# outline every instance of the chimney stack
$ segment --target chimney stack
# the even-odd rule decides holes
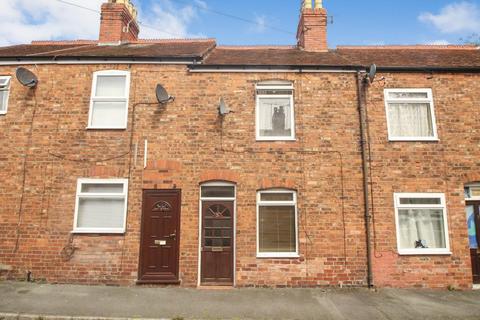
[[[315,52],[324,52],[328,51],[327,36],[327,12],[323,7],[322,0],[307,0],[302,0],[301,14],[297,32],[297,41],[298,47],[306,51]],[[312,1],[315,3],[312,8]]]
[[[103,4],[101,8],[101,21],[100,28],[99,43],[108,44],[117,44],[125,42],[132,42],[138,40],[139,28],[137,21],[137,10],[129,0],[108,0],[108,2]]]

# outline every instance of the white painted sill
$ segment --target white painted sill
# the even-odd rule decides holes
[[[271,137],[265,138],[258,138],[257,136],[256,141],[261,142],[266,142],[283,141],[289,141],[287,142],[297,141],[297,139],[295,138],[277,138],[273,137],[272,139]]]
[[[402,256],[421,256],[425,255],[429,256],[436,255],[444,255],[442,256],[452,255],[452,252],[448,250],[400,250],[399,249],[398,254]]]
[[[107,128],[103,127],[89,127],[91,126],[85,128],[88,130],[125,130],[128,128],[124,127]]]
[[[75,229],[70,232],[72,234],[118,234],[118,235],[126,233],[124,229]]]
[[[438,142],[441,140],[437,137],[427,137],[429,138],[421,137],[390,137],[387,139],[391,142]]]
[[[283,254],[279,253],[257,253],[257,259],[296,259],[300,258],[300,255],[296,253],[287,253]]]

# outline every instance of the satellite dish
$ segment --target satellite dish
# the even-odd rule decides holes
[[[377,68],[376,64],[372,64],[370,67],[370,68],[368,76],[370,83],[373,83],[375,79],[377,72]]]
[[[223,96],[220,100],[220,105],[219,103],[218,111],[220,116],[224,116],[230,113],[231,112],[227,106],[223,98]]]
[[[160,104],[164,104],[175,100],[175,98],[169,95],[165,88],[162,85],[158,84],[156,88],[156,95],[157,99]]]
[[[34,73],[27,69],[23,67],[20,67],[16,69],[16,77],[19,82],[24,86],[28,87],[29,88],[34,88],[38,83],[38,79],[36,75]]]

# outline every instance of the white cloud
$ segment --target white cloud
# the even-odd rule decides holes
[[[258,33],[263,33],[266,31],[268,24],[267,16],[263,15],[259,15],[255,13],[254,19],[255,25],[251,25],[253,26],[249,29],[253,32]]]
[[[424,44],[428,45],[448,45],[450,44],[449,41],[445,40],[432,40],[434,41],[429,41]]]
[[[100,14],[63,3],[57,0],[0,0],[1,4],[0,17],[0,46],[22,43],[29,43],[33,40],[98,39]],[[171,0],[162,0],[156,2],[147,13],[140,10],[139,20],[157,30],[141,27],[140,37],[147,38],[195,37],[199,36],[188,32],[191,22],[198,18],[198,8],[191,5],[178,8],[173,5]],[[68,0],[66,1],[99,11],[101,6],[107,0]],[[195,1],[197,6],[206,8],[206,3],[200,0]]]
[[[200,34],[189,33],[188,29],[190,25],[194,20],[199,18],[198,7],[206,9],[208,5],[204,2],[199,0],[195,0],[195,5],[189,5],[179,8],[174,6],[172,0],[160,0],[150,6],[148,12],[139,11],[139,20],[144,24],[140,26],[141,32],[140,36],[143,38],[192,38],[205,37]]]
[[[425,23],[429,23],[436,27],[440,32],[445,33],[477,32],[480,32],[480,9],[479,5],[474,3],[464,1],[450,4],[441,9],[440,13],[436,14],[427,12],[420,15],[419,20]]]

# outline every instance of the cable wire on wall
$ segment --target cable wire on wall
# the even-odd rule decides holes
[[[18,219],[17,218],[16,237],[15,244],[13,252],[16,254],[19,248],[20,238],[20,232],[22,221],[22,216],[24,204],[25,191],[26,185],[27,167],[28,155],[33,142],[33,132],[35,116],[36,116],[38,102],[36,96],[36,88],[32,90],[33,95],[34,105],[32,112],[32,117],[31,117],[27,143],[25,147],[25,154],[23,159],[22,172],[21,192],[18,211],[17,213]]]

